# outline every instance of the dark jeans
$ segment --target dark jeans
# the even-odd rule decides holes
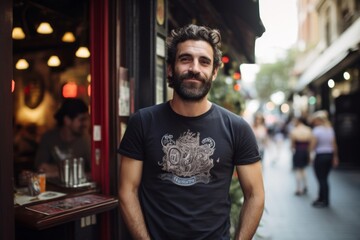
[[[316,177],[319,184],[319,194],[318,201],[321,201],[327,204],[329,203],[329,191],[328,176],[332,167],[332,164],[333,154],[331,153],[327,154],[317,154],[315,158],[314,164],[314,168]]]

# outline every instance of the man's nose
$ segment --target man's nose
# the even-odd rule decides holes
[[[193,61],[190,65],[189,67],[189,71],[191,71],[195,73],[199,72],[199,63],[197,61]]]

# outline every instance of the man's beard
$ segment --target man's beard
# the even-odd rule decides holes
[[[211,88],[212,84],[212,74],[209,78],[203,77],[199,74],[201,73],[195,73],[191,71],[185,74],[180,75],[175,73],[173,70],[174,74],[170,80],[169,78],[169,86],[173,88],[176,93],[184,100],[189,101],[198,101],[202,99],[207,95]],[[201,82],[198,83],[186,82],[183,81],[186,79],[195,79]],[[198,85],[201,84],[200,86]]]

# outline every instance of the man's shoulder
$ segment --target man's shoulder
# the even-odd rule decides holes
[[[141,124],[147,124],[152,119],[156,119],[160,117],[168,115],[167,112],[167,103],[162,103],[160,104],[154,105],[142,108],[133,113],[130,117],[130,119],[129,123],[136,124],[134,125]]]
[[[46,131],[43,135],[43,138],[52,138],[56,137],[60,135],[60,130],[57,126],[56,128],[50,129]]]
[[[132,117],[136,117],[145,118],[145,119],[150,117],[158,116],[165,113],[166,112],[168,108],[168,104],[166,103],[160,103],[162,104],[158,104],[142,108],[135,112],[132,116]]]
[[[56,127],[57,128],[47,130],[47,131],[42,134],[40,143],[42,144],[40,145],[51,145],[60,141],[60,130]]]
[[[244,121],[244,120],[240,115],[236,114],[233,112],[217,104],[213,103],[213,107],[216,112],[223,117],[224,117],[237,121]]]
[[[139,109],[139,111],[137,112],[144,113],[145,113],[161,111],[167,108],[168,104],[167,102],[163,103],[162,103],[146,107]]]
[[[223,107],[216,104],[213,104],[214,111],[216,115],[216,119],[218,119],[224,126],[229,127],[234,130],[236,129],[238,130],[251,129],[249,122],[248,122],[241,116]]]

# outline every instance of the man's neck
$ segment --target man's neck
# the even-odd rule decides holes
[[[194,117],[199,116],[205,113],[211,108],[212,104],[210,101],[208,101],[206,97],[203,99],[199,101],[185,101],[177,96],[175,94],[174,97],[170,102],[170,105],[174,112],[175,112],[180,115],[188,117]]]

